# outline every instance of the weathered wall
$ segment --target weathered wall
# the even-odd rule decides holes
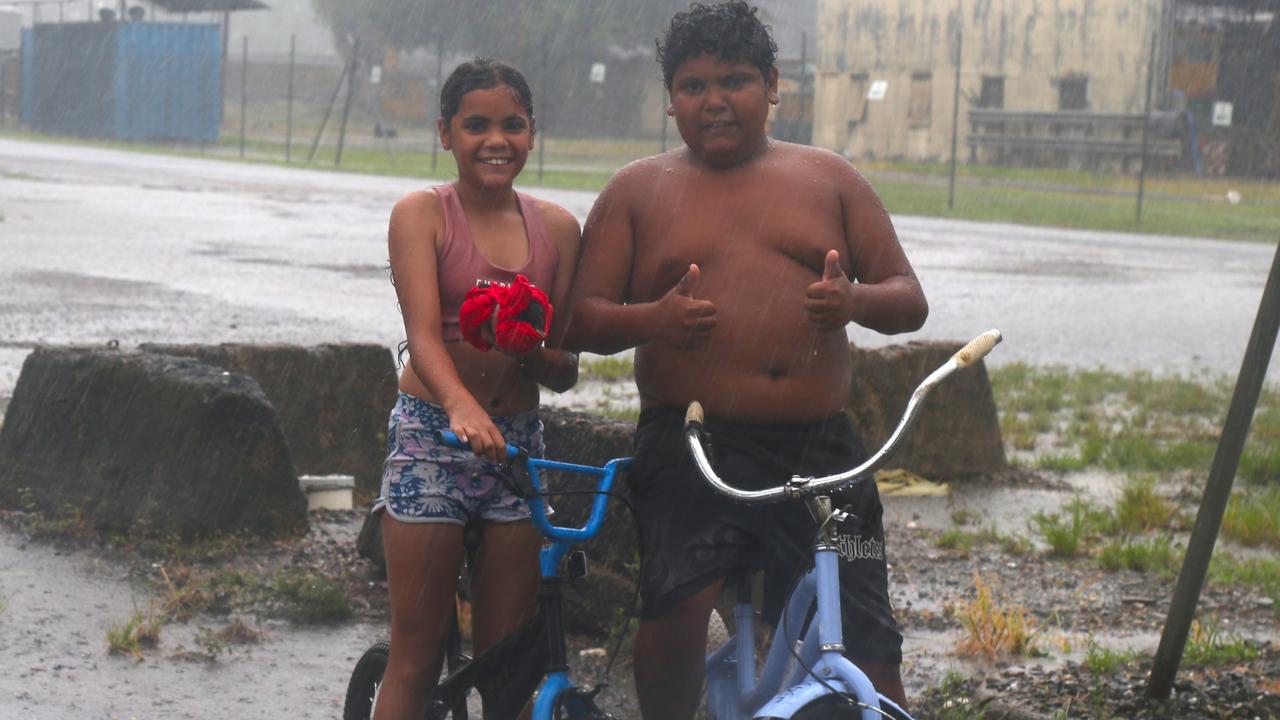
[[[1141,113],[1144,104],[1152,37],[1164,26],[1167,0],[964,0],[945,3],[928,0],[821,0],[819,8],[818,66],[814,144],[857,158],[943,159],[949,158],[958,37],[963,36],[961,68],[960,147],[968,130],[964,112],[979,97],[983,76],[1004,76],[1004,109],[1049,111],[1058,109],[1058,78],[1079,74],[1089,77],[1089,111]],[[911,123],[908,118],[913,74],[930,73],[928,122]],[[884,100],[863,102],[870,81],[885,80],[889,85]]]

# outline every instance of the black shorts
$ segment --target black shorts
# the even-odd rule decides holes
[[[647,408],[639,417],[633,465],[627,475],[640,532],[642,617],[659,618],[716,580],[744,571],[764,570],[764,618],[774,625],[793,582],[811,566],[817,525],[802,502],[792,501],[763,505],[745,505],[719,494],[704,481],[688,453],[683,438],[684,410],[672,407]],[[844,471],[864,461],[868,455],[842,412],[821,422],[795,426],[754,426],[707,419],[706,425],[714,468],[727,483],[747,490],[781,485],[794,475],[818,476]],[[835,494],[834,505],[849,508],[856,517],[841,530],[840,580],[845,644],[850,659],[900,663],[902,641],[888,596],[881,500],[874,482],[863,482]]]

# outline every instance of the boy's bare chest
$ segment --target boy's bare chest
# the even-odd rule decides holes
[[[709,273],[746,277],[755,274],[821,274],[826,252],[834,248],[846,256],[843,216],[838,203],[811,190],[808,195],[786,188],[769,187],[738,192],[692,188],[680,194],[656,198],[651,210],[637,223],[632,285],[638,296],[658,296],[676,282],[693,262]]]

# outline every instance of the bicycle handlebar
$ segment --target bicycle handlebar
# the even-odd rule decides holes
[[[610,460],[603,466],[593,466],[562,462],[530,457],[520,447],[507,443],[505,453],[506,459],[524,463],[534,493],[527,498],[532,523],[546,537],[553,540],[573,542],[589,539],[598,532],[604,521],[607,502],[617,473],[630,466],[630,458],[621,458]],[[551,524],[542,498],[545,493],[540,474],[540,470],[551,470],[597,477],[597,485],[589,516],[581,528],[564,527]],[[450,431],[441,431],[435,434],[440,442],[452,448],[470,451],[472,447]]]
[[[820,477],[793,476],[789,482],[782,486],[761,490],[742,490],[729,485],[717,475],[708,458],[702,441],[704,413],[698,401],[691,402],[686,413],[685,437],[696,466],[709,484],[723,494],[746,503],[765,503],[797,498],[815,496],[861,479],[880,468],[900,443],[906,432],[915,419],[921,402],[933,388],[954,371],[969,366],[985,357],[1002,339],[1001,333],[993,328],[973,339],[921,382],[913,392],[900,420],[885,444],[870,458],[859,466],[838,474]]]

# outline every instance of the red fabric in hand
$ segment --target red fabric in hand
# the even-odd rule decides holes
[[[467,294],[460,308],[459,323],[462,336],[468,342],[482,351],[488,351],[492,347],[490,334],[486,332],[491,326],[492,319],[507,296],[507,287],[486,284],[473,287]]]
[[[546,294],[528,281],[527,276],[517,275],[515,281],[507,290],[506,296],[498,310],[495,338],[497,345],[508,352],[523,354],[536,349],[545,339],[551,323],[553,308]]]

